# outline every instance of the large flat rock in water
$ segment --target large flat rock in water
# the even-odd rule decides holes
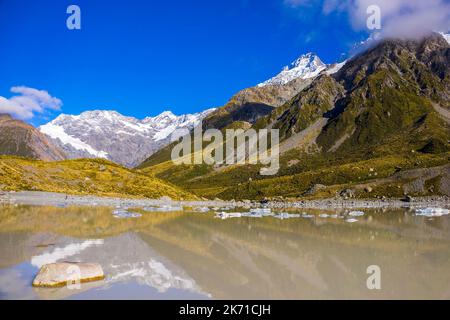
[[[55,287],[61,287],[69,284],[90,282],[102,280],[105,278],[102,267],[98,264],[92,263],[76,263],[65,262],[61,263],[53,263],[42,266],[38,274],[33,281],[33,287],[46,287],[50,288]]]

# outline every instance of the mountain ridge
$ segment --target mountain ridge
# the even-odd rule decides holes
[[[323,72],[292,98],[251,125],[256,129],[269,128],[280,129],[281,143],[281,170],[273,177],[265,178],[258,175],[260,166],[227,166],[225,170],[206,166],[182,166],[177,168],[170,164],[170,159],[162,157],[149,159],[140,168],[185,188],[195,186],[195,193],[201,196],[242,199],[257,199],[274,196],[303,197],[312,186],[321,185],[329,197],[341,193],[338,188],[352,188],[352,184],[371,186],[366,190],[377,190],[370,196],[400,196],[406,193],[417,195],[444,194],[450,195],[450,176],[446,170],[434,170],[433,177],[428,174],[427,168],[445,165],[450,162],[450,127],[444,116],[450,109],[450,45],[441,35],[433,34],[421,40],[386,39],[351,59],[337,72],[331,75]],[[417,169],[412,183],[404,174],[387,181],[397,170]],[[288,140],[290,147],[282,148]],[[361,196],[366,196],[363,186]],[[307,149],[299,148],[306,145]]]
[[[0,155],[9,155],[20,156],[38,160],[53,161],[64,160],[66,156],[63,151],[58,148],[49,141],[46,136],[41,133],[35,128],[28,124],[20,120],[15,119],[11,116],[7,114],[0,114]]]
[[[69,158],[104,158],[129,167],[133,167],[160,148],[170,143],[171,133],[178,129],[193,129],[205,116],[214,111],[214,109],[208,109],[200,113],[177,116],[170,111],[166,111],[155,117],[147,117],[141,120],[133,117],[124,116],[116,111],[110,110],[96,110],[86,111],[78,115],[70,115],[62,114],[50,122],[39,127],[40,131],[48,136],[68,154]]]

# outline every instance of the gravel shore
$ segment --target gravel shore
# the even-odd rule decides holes
[[[329,199],[289,202],[285,201],[261,203],[257,201],[176,201],[164,198],[158,200],[144,199],[131,199],[113,198],[90,196],[79,196],[56,193],[36,192],[25,191],[23,192],[4,192],[0,193],[0,203],[26,205],[49,206],[93,206],[116,207],[141,207],[150,206],[173,205],[188,207],[231,207],[250,208],[267,207],[275,209],[338,209],[371,208],[394,208],[409,207],[413,208],[422,207],[443,207],[450,208],[450,197],[445,197],[412,198],[409,202],[398,199],[388,199],[382,200],[372,199],[368,200],[352,199],[347,200],[341,199]]]

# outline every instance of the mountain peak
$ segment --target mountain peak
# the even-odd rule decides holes
[[[450,33],[446,33],[440,32],[440,34],[450,45]]]
[[[310,66],[315,64],[324,65],[324,64],[316,54],[312,52],[309,52],[309,53],[301,55],[300,57],[291,63],[291,67],[289,69],[297,68],[299,67]]]
[[[310,52],[299,57],[299,58],[292,62],[290,66],[284,67],[282,71],[276,76],[258,85],[259,87],[263,87],[269,85],[283,85],[295,79],[300,78],[305,79],[314,78],[327,68],[327,65],[321,61],[321,59],[314,53]]]
[[[54,140],[67,154],[69,158],[92,157],[106,158],[129,167],[133,167],[162,147],[170,143],[171,134],[178,129],[192,129],[214,109],[200,113],[176,116],[172,111],[165,111],[155,117],[148,117],[143,120],[122,115],[116,111],[102,110],[85,111],[79,115],[60,115],[54,120],[40,127],[40,131]]]

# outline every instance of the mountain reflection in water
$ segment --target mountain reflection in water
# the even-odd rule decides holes
[[[0,208],[0,299],[7,299],[256,299],[396,299],[427,298],[450,299],[450,216],[432,218],[417,216],[412,212],[404,210],[366,211],[354,224],[341,219],[330,218],[335,212],[312,211],[313,218],[301,218],[281,220],[272,217],[256,218],[247,217],[225,220],[215,219],[213,213],[175,212],[146,212],[141,209],[142,217],[129,219],[117,219],[112,215],[113,209],[96,207],[77,207],[61,208],[20,206]],[[41,265],[58,261],[96,262],[101,264],[106,274],[106,280],[82,285],[81,290],[57,289],[35,289],[30,285]],[[367,290],[367,267],[377,265],[381,267],[382,290]]]

